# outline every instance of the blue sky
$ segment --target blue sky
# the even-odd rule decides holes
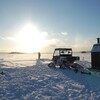
[[[1,45],[0,51],[41,51],[48,52],[52,50],[56,47],[72,47],[74,51],[87,50],[91,50],[93,44],[96,43],[96,38],[100,36],[100,0],[0,0],[0,47]],[[36,41],[30,40],[33,38],[29,38],[33,36],[35,38],[39,38],[34,40]],[[32,32],[25,32],[31,30],[32,27]],[[31,41],[26,43],[26,41]],[[19,39],[20,37],[20,41],[19,43]],[[28,50],[25,48],[29,48]],[[36,27],[36,29],[33,28]]]

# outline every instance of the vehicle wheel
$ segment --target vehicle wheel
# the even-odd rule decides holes
[[[49,62],[48,67],[50,67],[54,68],[55,66],[55,64],[54,63],[50,63]]]

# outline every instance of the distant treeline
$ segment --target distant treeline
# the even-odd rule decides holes
[[[90,53],[92,51],[81,51],[81,53]]]
[[[27,53],[23,52],[0,52],[0,54],[38,54],[38,52]],[[80,51],[78,52],[72,52],[75,53],[90,53],[92,51]],[[53,54],[53,52],[39,52],[42,54]]]

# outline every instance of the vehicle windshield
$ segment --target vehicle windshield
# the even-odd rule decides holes
[[[72,54],[72,49],[56,49],[54,52],[53,56],[59,56],[61,55],[68,56],[66,55],[71,56]]]
[[[60,50],[60,55],[72,55],[72,50]]]

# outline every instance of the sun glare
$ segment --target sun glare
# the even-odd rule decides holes
[[[28,52],[38,52],[45,44],[45,36],[39,31],[37,27],[31,24],[26,24],[28,25],[25,25],[16,37],[17,45],[18,45],[18,49],[19,51]]]

